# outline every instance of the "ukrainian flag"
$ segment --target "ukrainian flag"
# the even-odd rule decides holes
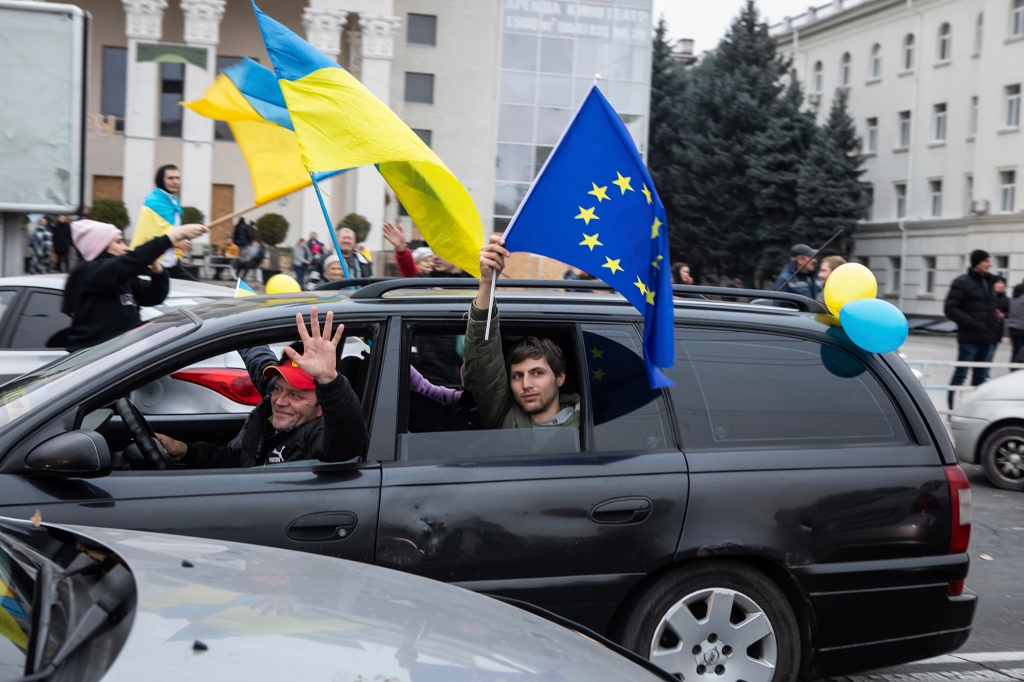
[[[474,203],[466,190],[434,152],[396,115],[353,76],[281,24],[266,15],[253,5],[297,139],[303,165],[311,172],[375,164],[435,253],[470,273],[479,276],[479,251],[483,242],[483,227]]]
[[[178,198],[159,188],[154,188],[147,196],[140,210],[139,216],[130,243],[130,248],[134,249],[143,244],[155,238],[170,232],[180,221],[182,210]],[[173,266],[180,253],[176,254],[173,249],[169,249],[161,259],[161,263],[167,267]]]
[[[256,204],[262,205],[312,184],[310,175],[303,164],[298,142],[284,98],[275,76],[271,71],[246,57],[223,71],[200,99],[183,104],[194,112],[205,117],[227,122],[248,166],[254,190]],[[318,180],[341,171],[315,174]]]

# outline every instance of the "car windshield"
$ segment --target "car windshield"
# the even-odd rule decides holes
[[[12,381],[0,387],[0,434],[11,427],[13,423],[39,409],[70,390],[121,365],[145,351],[160,346],[193,330],[196,324],[185,314],[180,312],[160,316],[108,341],[72,354]]]

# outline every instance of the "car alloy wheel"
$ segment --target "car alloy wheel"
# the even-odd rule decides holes
[[[994,465],[1001,475],[1011,480],[1018,481],[1024,478],[1024,443],[1018,438],[1011,438],[1000,445],[994,456]]]
[[[1015,425],[999,428],[986,438],[981,450],[983,467],[989,480],[998,487],[1009,490],[1024,491],[1024,428]]]
[[[650,660],[663,669],[688,681],[703,679],[725,682],[771,682],[777,662],[777,651],[775,633],[764,610],[753,599],[738,591],[717,587],[695,591],[677,602],[664,616],[656,628],[650,648]]]
[[[686,682],[796,682],[801,674],[801,637],[798,621],[786,595],[768,575],[740,561],[731,559],[703,559],[684,563],[665,572],[630,598],[614,631],[621,644]]]

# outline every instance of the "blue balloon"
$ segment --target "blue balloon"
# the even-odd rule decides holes
[[[840,311],[840,319],[843,329],[855,344],[868,352],[883,353],[894,351],[904,343],[908,335],[908,323],[903,313],[893,305],[885,301],[873,298],[856,300],[845,303]]]

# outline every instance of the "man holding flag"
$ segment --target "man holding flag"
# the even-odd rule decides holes
[[[477,298],[471,306],[466,335],[464,381],[474,398],[482,422],[486,428],[579,427],[579,394],[559,395],[566,378],[566,363],[562,349],[550,339],[530,337],[521,340],[509,354],[507,371],[503,353],[496,308],[492,309],[490,334],[485,338],[489,303],[492,292],[492,273],[495,278],[504,270],[505,260],[510,254],[504,247],[504,238],[494,234],[480,252],[481,275]]]
[[[181,174],[176,166],[168,164],[158,168],[155,178],[155,187],[144,200],[130,244],[132,250],[158,237],[169,233],[176,227],[181,225],[182,208],[178,196],[181,185]],[[171,248],[161,256],[159,262],[170,278],[196,281],[181,265],[179,259],[181,252],[191,250],[191,242],[183,239],[177,246]]]

